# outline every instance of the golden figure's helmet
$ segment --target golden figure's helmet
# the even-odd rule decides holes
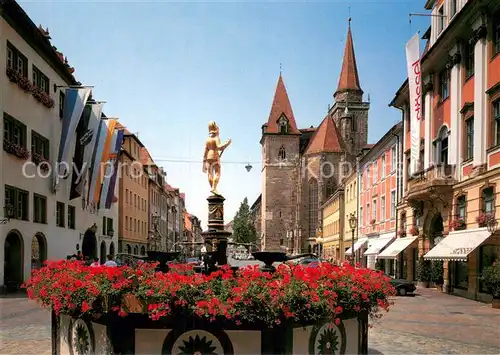
[[[210,121],[208,125],[208,127],[209,133],[213,134],[217,134],[219,130],[217,125],[215,121]]]

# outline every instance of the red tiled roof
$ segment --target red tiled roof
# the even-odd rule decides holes
[[[175,189],[173,187],[166,183],[165,185],[165,189],[168,191],[175,191]]]
[[[332,116],[331,118],[328,114],[321,123],[311,139],[305,154],[311,154],[323,152],[341,152],[345,151],[340,135],[334,122]]]
[[[291,105],[288,96],[281,74],[280,74],[277,85],[271,109],[267,125],[266,133],[279,133],[278,121],[283,113],[289,121],[289,133],[295,134],[299,134]]]
[[[147,148],[143,147],[140,150],[140,160],[143,165],[153,165],[154,163],[154,162]]]
[[[350,25],[350,18],[349,20],[349,24],[343,59],[342,70],[339,79],[337,91],[338,92],[349,90],[353,90],[362,91],[360,86],[358,73],[355,56],[352,35]]]

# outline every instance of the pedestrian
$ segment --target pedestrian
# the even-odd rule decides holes
[[[104,266],[113,267],[117,267],[117,263],[113,260],[113,256],[111,255],[107,255],[107,260],[104,264]]]
[[[92,263],[91,262],[90,267],[98,267],[100,266],[99,259],[100,258],[94,257],[94,259]]]

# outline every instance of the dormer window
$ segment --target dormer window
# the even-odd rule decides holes
[[[281,115],[278,121],[279,130],[280,134],[287,134],[288,132],[289,121],[288,120],[285,115]]]
[[[286,152],[284,146],[281,146],[279,150],[279,152],[278,156],[280,160],[285,160],[286,158]]]

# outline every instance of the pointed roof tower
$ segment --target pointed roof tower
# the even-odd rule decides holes
[[[339,153],[345,151],[345,146],[344,148],[343,142],[335,124],[332,117],[331,118],[328,114],[317,129],[308,146],[305,154],[326,153]]]
[[[283,133],[280,124],[288,123],[286,129],[286,133],[291,134],[300,134],[300,132],[297,128],[292,108],[288,96],[281,73],[280,73],[271,109],[268,121],[265,127],[264,133]]]
[[[358,73],[351,30],[350,24],[351,22],[351,18],[348,19],[348,29],[344,52],[341,74],[340,75],[337,89],[334,96],[338,102],[337,97],[339,93],[347,92],[351,92],[356,93],[362,95],[363,92],[360,86]]]

